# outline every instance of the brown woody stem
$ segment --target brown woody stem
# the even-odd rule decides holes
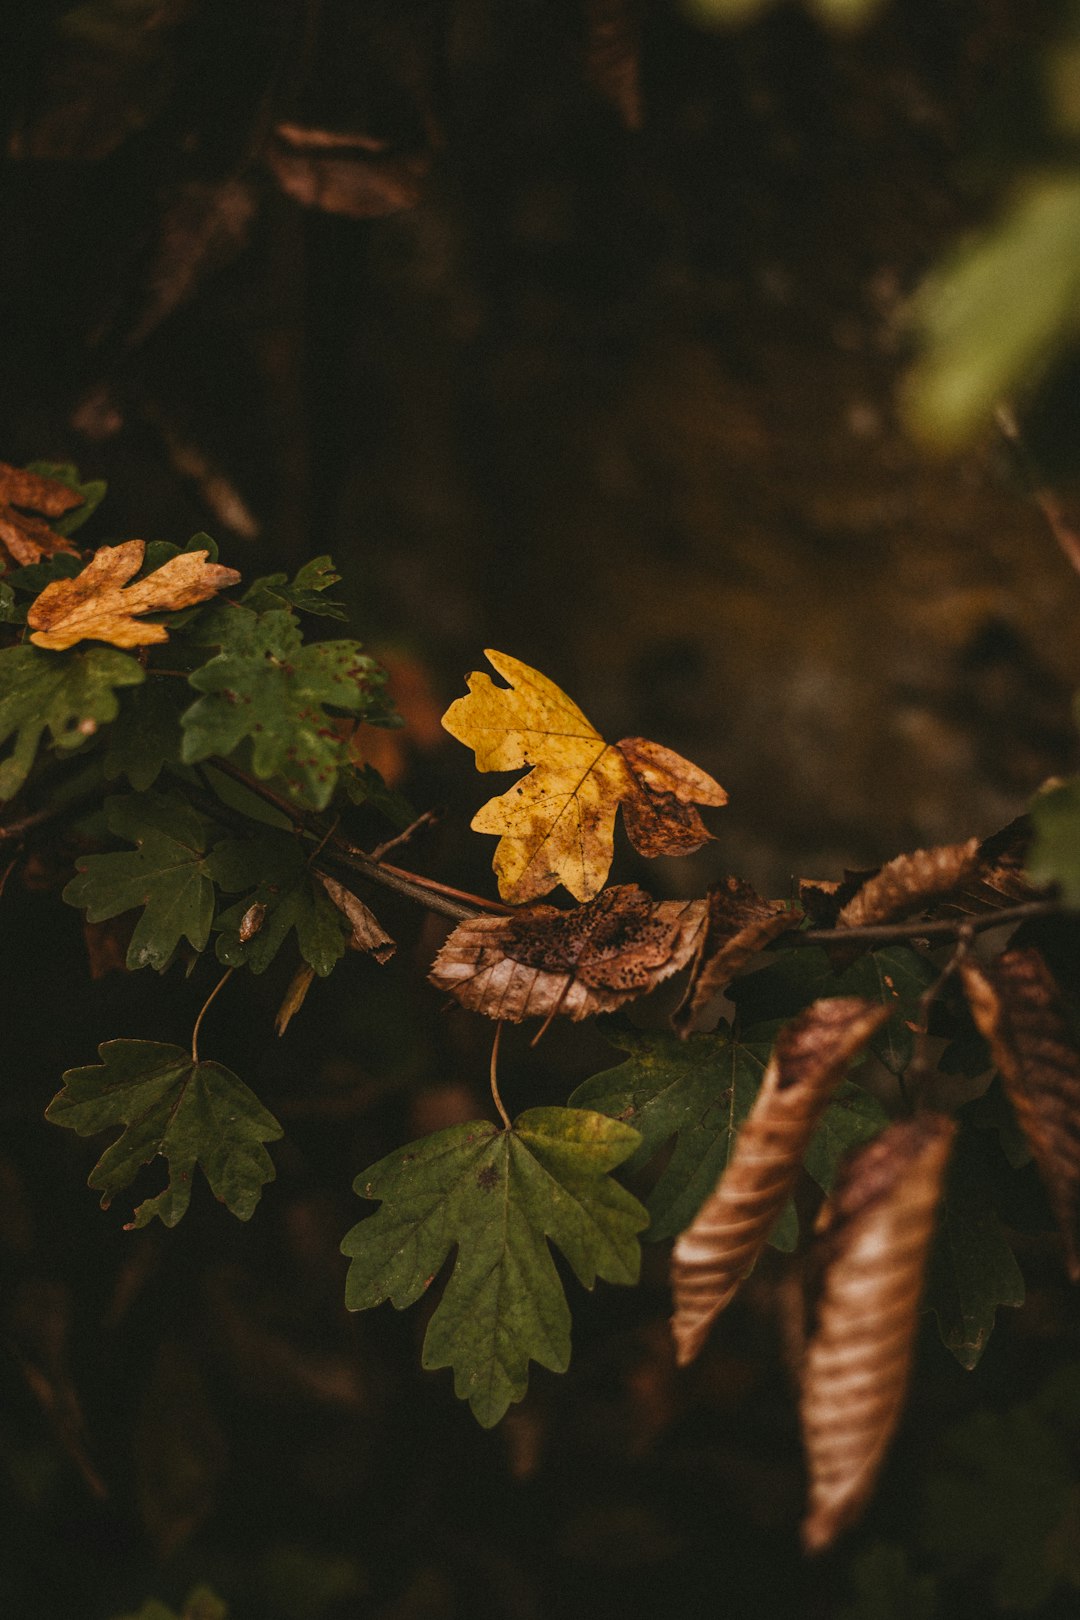
[[[915,939],[942,940],[962,938],[967,932],[978,933],[1038,918],[1066,914],[1071,909],[1059,901],[1048,899],[1028,902],[994,911],[981,916],[925,921],[913,920],[903,923],[811,930],[786,936],[789,945],[849,943],[878,944]]]

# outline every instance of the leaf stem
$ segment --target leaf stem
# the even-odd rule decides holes
[[[230,967],[224,973],[212,990],[203,1005],[198,1015],[192,1032],[191,1049],[192,1063],[196,1065],[199,1061],[198,1054],[198,1038],[203,1020],[210,1006],[233,974],[234,969]]]
[[[498,1086],[497,1073],[497,1062],[503,1025],[504,1021],[500,1019],[497,1024],[491,1052],[490,1069],[490,1086],[492,1098],[506,1130],[511,1130],[511,1121],[503,1104]]]
[[[923,1099],[921,1094],[935,1070],[929,1056],[929,1022],[933,1008],[949,980],[955,973],[970,950],[974,937],[973,929],[969,926],[961,932],[954,949],[940,974],[920,996],[917,1005],[918,1026],[916,1030],[913,1055],[905,1075],[899,1077],[900,1088],[907,1106],[913,1110]]]

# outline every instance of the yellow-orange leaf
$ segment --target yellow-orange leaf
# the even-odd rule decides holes
[[[180,610],[208,599],[220,590],[240,581],[237,571],[208,561],[206,550],[181,553],[133,585],[126,584],[141,566],[146,545],[140,540],[132,540],[116,546],[100,548],[77,577],[55,581],[46,586],[29,609],[28,622],[33,632],[30,639],[38,646],[52,650],[64,650],[84,640],[99,640],[121,648],[165,642],[169,634],[163,625],[141,622],[141,615]]]
[[[803,1367],[801,1413],[810,1482],[810,1501],[802,1535],[808,1551],[821,1551],[858,1517],[871,1492],[901,1412],[910,1371],[925,1269],[956,1123],[943,1115],[928,1114],[895,1123],[847,1160],[820,1220],[818,1245],[824,1278],[816,1325]]]
[[[474,830],[500,835],[493,863],[503,898],[516,904],[536,900],[561,882],[580,902],[592,899],[604,884],[612,861],[615,812],[623,805],[627,833],[634,847],[643,855],[685,854],[701,846],[710,836],[693,806],[726,804],[727,794],[711,777],[668,749],[636,737],[609,745],[565,693],[541,673],[507,655],[488,649],[486,658],[511,685],[497,688],[485,672],[469,676],[469,694],[452,704],[442,723],[454,737],[473,749],[480,772],[532,768],[517,784],[482,807],[471,823]]]

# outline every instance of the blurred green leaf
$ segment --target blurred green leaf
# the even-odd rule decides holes
[[[199,1586],[191,1591],[185,1601],[180,1614],[158,1600],[149,1599],[140,1610],[123,1615],[114,1616],[112,1620],[228,1620],[229,1607],[206,1586]]]
[[[138,1204],[129,1227],[144,1228],[156,1215],[168,1228],[176,1225],[189,1207],[195,1164],[201,1165],[215,1197],[242,1221],[251,1218],[263,1188],[275,1175],[273,1164],[263,1142],[281,1138],[282,1127],[235,1074],[217,1063],[194,1061],[191,1052],[174,1045],[142,1040],[114,1040],[98,1047],[103,1064],[66,1071],[64,1089],[50,1102],[45,1118],[88,1137],[120,1124],[126,1128],[95,1165],[87,1184],[102,1192],[102,1208],[132,1182],[143,1165],[160,1155],[169,1161],[169,1181],[163,1192]]]
[[[938,1217],[938,1228],[929,1264],[923,1305],[936,1314],[941,1340],[965,1369],[975,1368],[991,1335],[999,1306],[1022,1306],[1025,1295],[1024,1281],[994,1208],[989,1172],[978,1134],[964,1129],[958,1135],[948,1173],[946,1189]]]
[[[145,673],[136,659],[114,648],[99,648],[61,653],[50,652],[25,644],[0,651],[0,746],[14,735],[14,748],[0,764],[0,800],[8,799],[22,786],[34,763],[43,733],[48,729],[53,746],[62,749],[78,748],[101,727],[116,719],[120,705],[115,689],[142,683]]]
[[[923,351],[906,384],[906,412],[911,426],[922,437],[945,446],[957,445],[986,426],[999,402],[1037,382],[1061,347],[1080,330],[1080,177],[1067,173],[1030,176],[1020,185],[1000,221],[964,248],[924,286],[915,304],[915,320]]]
[[[639,1133],[594,1111],[542,1107],[522,1114],[510,1129],[500,1131],[486,1120],[456,1126],[396,1151],[356,1179],[354,1190],[363,1197],[382,1201],[382,1208],[352,1228],[341,1247],[351,1260],[344,1297],[350,1311],[370,1308],[389,1298],[397,1310],[413,1304],[429,1287],[456,1243],[458,1256],[424,1340],[423,1365],[429,1368],[454,1367],[456,1395],[470,1401],[478,1422],[490,1428],[526,1393],[529,1361],[564,1372],[570,1357],[570,1314],[547,1240],[556,1243],[585,1287],[592,1288],[597,1278],[624,1284],[636,1283],[641,1260],[637,1234],[647,1223],[646,1211],[608,1174],[638,1148]]]
[[[878,1541],[857,1555],[851,1566],[851,1584],[854,1599],[840,1611],[835,1620],[936,1620],[941,1614],[936,1580],[931,1575],[919,1574],[912,1570],[907,1550],[901,1546]]]
[[[1026,864],[1027,875],[1035,885],[1056,884],[1060,886],[1062,897],[1068,905],[1080,907],[1080,777],[1036,795],[1029,809],[1034,833]]]
[[[1003,1611],[1032,1614],[1060,1590],[1080,1591],[1080,1486],[1077,1482],[1075,1455],[1080,1438],[1079,1368],[1075,1363],[1060,1370],[1035,1399],[1004,1412],[980,1411],[947,1433],[926,1489],[922,1542],[950,1576],[978,1582]]]

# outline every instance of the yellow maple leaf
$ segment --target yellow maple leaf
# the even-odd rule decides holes
[[[473,830],[501,835],[493,863],[503,898],[516,904],[534,900],[561,883],[580,901],[591,900],[603,886],[612,861],[615,813],[622,804],[627,833],[637,852],[649,856],[690,853],[711,837],[692,805],[724,805],[728,794],[709,776],[669,749],[637,737],[609,745],[565,693],[542,674],[508,655],[486,649],[487,660],[511,685],[498,688],[486,673],[470,674],[468,695],[453,702],[442,722],[453,737],[474,749],[477,769],[483,772],[532,767],[530,774],[483,806],[472,821]]]
[[[64,650],[84,640],[99,640],[121,648],[165,642],[168,638],[166,626],[139,621],[142,614],[180,610],[208,599],[222,589],[239,582],[241,576],[233,569],[209,562],[206,550],[180,553],[133,585],[126,585],[142,564],[146,543],[137,539],[97,550],[88,565],[75,578],[52,581],[33,602],[28,614],[32,643],[49,650]]]

